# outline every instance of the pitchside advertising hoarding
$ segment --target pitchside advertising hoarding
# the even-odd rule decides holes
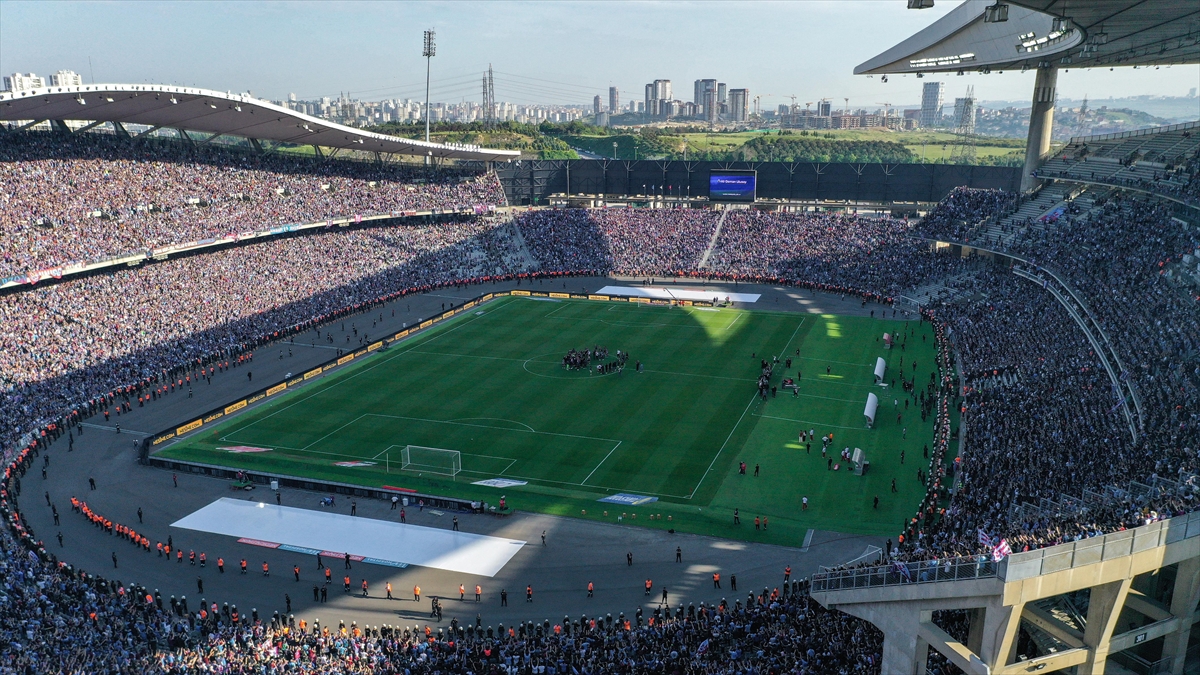
[[[750,170],[714,170],[710,170],[710,181],[709,200],[714,201],[743,202],[754,202],[756,195],[756,171]]]

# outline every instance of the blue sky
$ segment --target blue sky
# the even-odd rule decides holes
[[[150,2],[0,1],[0,72],[50,73],[64,67],[98,82],[174,83],[253,93],[266,98],[335,96],[342,90],[361,98],[423,98],[422,30],[436,26],[438,51],[433,63],[434,100],[480,100],[480,76],[490,62],[495,70],[496,99],[524,103],[586,103],[612,85],[620,87],[622,102],[641,97],[643,84],[656,78],[672,79],[675,98],[691,99],[692,80],[710,76],[763,97],[763,107],[773,107],[795,96],[800,103],[830,97],[840,107],[847,96],[851,107],[875,107],[883,101],[901,105],[919,102],[920,80],[894,76],[889,83],[851,75],[853,67],[923,28],[958,3],[942,0],[931,10],[907,11],[904,0],[759,2],[733,0],[696,2]],[[1070,98],[1151,94],[1183,95],[1200,80],[1200,67],[1190,66],[1159,70],[1073,71],[1059,75],[1060,96]],[[1030,97],[1034,74],[1008,73],[947,79],[949,97],[972,83],[981,100],[1026,100]]]

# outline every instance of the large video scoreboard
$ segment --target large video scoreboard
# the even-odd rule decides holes
[[[709,200],[714,201],[737,202],[754,202],[756,197],[756,170],[722,170],[712,169],[710,173]]]

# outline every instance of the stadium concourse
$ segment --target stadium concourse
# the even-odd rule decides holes
[[[429,605],[399,601],[388,622],[367,610],[356,627],[347,603],[380,604],[382,567],[354,565],[350,596],[368,578],[368,600],[338,597],[335,610],[295,611],[311,601],[315,558],[272,552],[270,579],[262,579],[260,550],[211,535],[180,534],[176,549],[207,553],[206,568],[160,559],[150,538],[174,535],[166,526],[227,492],[219,482],[150,469],[134,465],[135,443],[145,433],[252,389],[250,373],[298,372],[339,347],[291,345],[291,337],[319,327],[351,341],[360,335],[335,326],[347,321],[397,326],[478,294],[476,287],[597,289],[622,275],[759,285],[767,299],[803,312],[860,313],[905,293],[939,298],[923,314],[954,353],[941,352],[941,379],[909,392],[941,420],[922,476],[927,496],[883,552],[896,565],[1043,547],[1143,524],[1194,509],[1200,440],[1200,314],[1197,293],[1180,283],[1185,257],[1200,247],[1196,235],[1146,196],[1107,193],[1047,230],[1025,230],[1011,251],[1061,273],[1086,298],[1140,393],[1136,439],[1123,426],[1099,358],[1065,308],[1044,289],[986,261],[952,255],[914,234],[952,241],[965,224],[998,218],[1017,206],[1007,195],[959,190],[920,223],[844,215],[729,212],[718,234],[719,213],[695,210],[531,211],[512,219],[460,217],[448,222],[373,226],[279,238],[11,292],[0,297],[4,480],[4,638],[0,672],[260,672],[286,668],[303,672],[878,672],[882,635],[867,623],[813,605],[798,579],[821,561],[851,560],[864,548],[824,534],[804,560],[794,551],[525,514],[502,520],[458,514],[464,530],[530,542],[500,574],[517,621],[546,619],[537,625],[508,623],[489,582],[489,612],[456,613],[459,576],[424,568],[399,571],[393,594],[411,598],[410,579],[443,597],[444,622],[431,621]],[[75,243],[45,249],[65,257],[113,250],[105,234],[60,218]],[[655,616],[641,589],[643,563],[653,568],[645,576],[698,606]],[[47,174],[6,170],[9,190],[43,196],[31,213],[55,210]],[[1087,492],[1096,496],[1086,510],[1046,512],[1012,507]],[[967,435],[960,461],[950,461],[949,408],[962,408]],[[93,162],[89,171],[102,172],[123,162],[96,146],[64,163]],[[287,171],[316,183],[327,179],[303,162],[286,168],[263,166],[270,182]],[[290,594],[297,626],[272,626],[283,592]],[[318,494],[283,490],[284,505],[317,509]],[[451,516],[408,508],[416,524],[445,528]],[[708,587],[710,573],[738,574],[739,593]],[[1114,488],[1171,477],[1174,488],[1143,493]],[[318,220],[332,215],[322,199],[287,217]],[[172,171],[200,170],[186,154],[158,157]],[[389,504],[361,501],[362,516],[391,517]],[[434,205],[454,203],[458,196],[415,185]],[[189,606],[155,601],[154,588],[164,596],[189,594]],[[141,202],[120,189],[95,201]],[[1089,251],[1116,252],[1118,261],[1105,268]],[[341,563],[333,561],[333,595],[341,597]],[[588,600],[580,586],[595,575],[596,597]],[[783,585],[782,566],[791,564],[796,584]],[[543,611],[543,586],[560,594]],[[632,571],[621,551],[638,547]],[[960,630],[962,617],[949,617],[944,629]],[[244,578],[236,566],[244,554],[251,570]],[[1022,654],[1037,656],[1038,645],[1025,641]],[[532,585],[535,603],[526,609],[525,586]],[[74,513],[70,497],[88,502]],[[590,622],[612,611],[615,621]]]

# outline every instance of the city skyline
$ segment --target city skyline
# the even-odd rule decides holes
[[[362,100],[424,99],[421,31],[432,26],[437,29],[438,51],[432,65],[431,100],[449,103],[480,100],[480,77],[490,64],[495,67],[495,100],[513,103],[590,106],[597,95],[607,104],[612,86],[624,103],[641,98],[644,83],[672,79],[681,90],[694,80],[712,78],[749,90],[750,107],[758,96],[765,111],[784,103],[850,98],[850,108],[876,109],[885,101],[898,106],[920,104],[921,81],[914,77],[892,77],[890,82],[850,74],[854,66],[929,24],[959,3],[942,1],[929,11],[906,10],[904,2],[745,2],[730,8],[716,3],[583,2],[405,3],[40,3],[5,0],[0,1],[0,73],[33,72],[47,76],[62,68],[79,72],[86,82],[163,83],[252,92],[262,98],[311,100],[343,93]],[[1059,97],[1159,95],[1184,96],[1200,77],[1200,66],[1156,69],[1117,68],[1115,72],[1067,70],[1059,78]],[[1023,100],[1029,98],[1033,74],[1005,74],[926,77],[945,82],[949,92],[974,84],[981,100]],[[792,28],[802,25],[807,29],[798,37]],[[693,98],[675,91],[676,100]]]

